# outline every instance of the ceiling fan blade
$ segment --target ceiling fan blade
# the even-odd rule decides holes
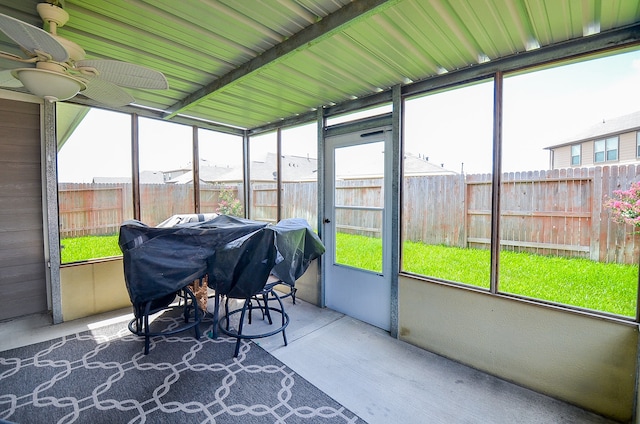
[[[16,88],[24,86],[21,81],[12,75],[12,70],[5,70],[0,72],[0,86],[3,87]]]
[[[89,98],[108,106],[118,107],[128,105],[136,100],[131,95],[121,88],[114,84],[100,79],[101,78],[88,78],[86,81],[87,88],[79,93]]]
[[[168,89],[169,85],[165,77],[162,73],[146,67],[126,62],[111,60],[81,60],[76,63],[76,67],[82,72],[82,68],[94,68],[98,73],[98,78],[123,87],[150,89]]]
[[[35,57],[37,51],[43,52],[51,56],[54,61],[61,62],[66,62],[68,59],[68,54],[65,48],[53,37],[47,32],[41,29],[4,14],[0,14],[0,30],[16,43]]]

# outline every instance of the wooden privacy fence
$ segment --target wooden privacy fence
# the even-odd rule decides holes
[[[117,234],[121,223],[133,217],[133,197],[131,184],[83,184],[61,183],[58,188],[60,236],[64,238],[92,235],[110,235]],[[193,213],[194,209],[194,196],[193,187],[188,184],[140,184],[141,221],[152,226],[156,225],[175,214]],[[238,186],[224,187],[204,184],[200,188],[201,212],[215,212],[219,203],[220,194],[227,189],[234,197],[238,196]]]
[[[313,181],[307,181],[305,182],[286,182],[282,184],[281,202],[282,206],[281,211],[281,217],[286,218],[293,217],[306,219],[309,224],[317,231],[317,182]],[[277,221],[277,185],[274,183],[255,183],[251,185],[251,197],[252,201],[250,211],[250,218],[256,220],[274,223]]]
[[[88,235],[101,235],[116,234],[121,223],[133,215],[132,208],[132,200],[131,184],[84,184],[60,183],[58,189],[60,238],[77,237]]]
[[[499,222],[502,249],[548,255],[589,258],[596,261],[637,264],[640,251],[640,240],[631,227],[614,223],[603,204],[615,189],[627,189],[633,181],[640,181],[640,166],[628,165],[510,173],[501,175],[500,208],[502,213]],[[490,174],[405,177],[403,184],[402,230],[404,240],[456,247],[489,248],[491,236],[492,183]],[[61,184],[59,192],[61,237],[72,237],[85,235],[117,233],[120,223],[132,216],[131,184]],[[340,181],[336,188],[336,224],[339,231],[377,237],[381,228],[383,192],[380,179]],[[140,187],[143,222],[153,226],[174,214],[193,211],[193,188],[189,185],[144,185]],[[281,192],[282,217],[304,217],[314,228],[317,222],[317,182],[283,183]],[[251,219],[276,222],[277,188],[275,184],[252,184]],[[238,198],[238,186],[226,188],[204,184],[201,188],[201,212],[215,212],[222,189],[230,190]]]
[[[640,251],[640,240],[632,227],[614,223],[603,204],[615,189],[627,189],[633,181],[640,181],[640,166],[630,165],[508,173],[501,175],[499,230],[502,249],[546,255],[589,258],[596,261],[637,264]],[[454,175],[406,178],[404,182],[402,224],[404,240],[458,247],[489,248],[491,235],[492,183],[490,174]]]

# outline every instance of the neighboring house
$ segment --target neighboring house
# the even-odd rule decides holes
[[[283,155],[281,159],[282,173],[282,182],[316,181],[317,177],[317,159],[313,158],[289,155]],[[241,183],[243,180],[243,171],[242,166],[228,167],[229,166],[201,165],[199,171],[200,181],[204,183],[233,184]],[[251,162],[250,175],[251,181],[256,182],[275,182],[277,174],[277,154],[268,152],[263,160],[255,160]],[[167,183],[178,184],[187,184],[193,182],[193,172],[189,170],[180,175],[167,181]]]
[[[189,163],[188,165],[177,169],[166,171],[162,171],[164,179],[165,182],[169,182],[186,174],[191,172],[191,164]]]
[[[444,164],[437,164],[429,161],[429,158],[420,154],[417,156],[408,152],[404,154],[403,171],[405,176],[443,175],[454,175],[459,173],[445,168],[444,169]]]
[[[235,167],[208,165],[201,165],[199,169],[200,181],[202,183],[237,183],[242,181],[243,177],[242,167]],[[193,170],[188,170],[188,171],[173,179],[167,180],[167,184],[191,184],[193,181]]]
[[[281,161],[283,182],[296,182],[315,181],[317,177],[317,159],[308,157],[289,155],[283,155]],[[202,165],[199,170],[201,184],[237,184],[243,182],[243,171],[241,166],[232,167],[228,166]],[[429,161],[427,157],[406,153],[404,164],[404,176],[445,175],[452,175],[457,173]],[[182,168],[178,171],[143,171],[140,175],[140,182],[144,184],[191,184],[193,180],[193,170],[186,168]],[[277,157],[276,153],[267,153],[264,160],[252,161],[250,175],[251,181],[265,183],[276,181]],[[380,171],[371,166],[371,161],[354,161],[352,165],[341,178],[345,179],[364,178],[380,178]],[[131,183],[131,178],[105,177],[93,177],[93,183]]]
[[[603,121],[571,137],[565,142],[544,148],[550,150],[550,169],[574,167],[586,167],[602,165],[617,165],[636,164],[640,163],[640,111],[630,114]]]
[[[281,170],[282,174],[281,178],[282,182],[290,182],[317,181],[317,159],[315,158],[291,155],[282,155],[281,160]],[[267,153],[262,161],[258,160],[252,161],[250,172],[250,179],[255,182],[275,182],[277,175],[277,155],[274,153]]]

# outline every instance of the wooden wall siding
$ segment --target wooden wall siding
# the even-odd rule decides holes
[[[564,146],[554,149],[553,156],[553,168],[571,167],[571,146]],[[581,161],[581,165],[587,164],[584,157],[585,149],[585,143],[583,143],[581,148],[582,152]]]
[[[636,130],[630,132],[619,134],[619,143],[618,160],[607,164],[599,164],[602,165],[621,165],[630,164],[639,161],[636,150]],[[571,146],[563,146],[554,149],[553,166],[555,168],[571,167]],[[581,146],[582,151],[581,166],[589,166],[594,164],[594,140],[582,141]]]
[[[625,133],[620,135],[618,139],[618,159],[622,162],[628,162],[636,160],[636,135],[635,131],[633,132]]]
[[[44,251],[41,153],[40,106],[36,104],[4,100],[0,100],[0,296],[3,300],[3,306],[0,310],[0,320],[47,311],[46,270]]]
[[[500,230],[502,249],[540,254],[588,258],[598,261],[637,264],[640,251],[640,236],[633,233],[633,228],[613,223],[602,205],[613,190],[628,188],[631,182],[640,180],[640,165],[628,165],[513,173],[505,173],[502,178]],[[490,174],[407,177],[403,185],[403,213],[402,220],[403,240],[467,248],[489,248],[491,236],[491,189],[492,179]],[[85,192],[89,187],[61,185],[60,206],[62,237],[108,231],[116,232],[122,218],[130,217],[130,186],[112,187],[94,186],[101,189],[89,197]],[[381,227],[383,194],[380,179],[338,181],[336,192],[336,204],[343,207],[337,209],[336,224],[341,232],[378,237]],[[143,213],[147,224],[154,225],[176,213],[192,213],[192,187],[181,185],[141,185]],[[317,184],[312,182],[282,184],[282,217],[304,217],[314,229],[317,223]],[[277,186],[269,183],[252,185],[252,219],[275,223]],[[221,189],[208,187],[202,193],[202,212],[215,212]],[[89,204],[109,193],[113,200]],[[74,221],[73,229],[65,226]],[[121,212],[114,211],[116,207],[124,208]]]

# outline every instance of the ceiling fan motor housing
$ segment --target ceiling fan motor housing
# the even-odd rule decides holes
[[[69,14],[63,9],[53,4],[47,3],[40,3],[35,7],[37,7],[37,11],[43,21],[51,25],[52,22],[57,27],[61,27],[67,23],[69,19]],[[51,31],[55,34],[55,30]]]

